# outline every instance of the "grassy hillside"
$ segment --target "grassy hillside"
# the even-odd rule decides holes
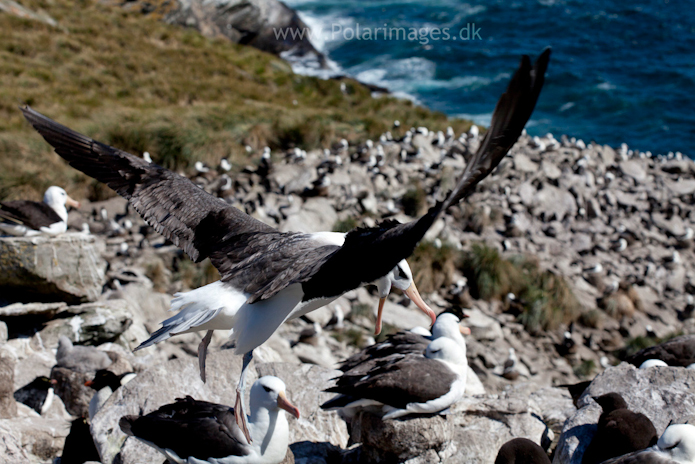
[[[393,119],[400,119],[404,128],[420,124],[441,130],[451,124],[458,132],[469,125],[464,121],[448,121],[445,116],[392,98],[372,98],[368,90],[354,81],[346,80],[348,92],[344,96],[338,82],[295,75],[284,61],[252,48],[232,44],[223,39],[208,39],[197,32],[163,24],[153,17],[88,0],[20,0],[21,5],[35,11],[43,11],[59,22],[59,27],[0,13],[0,162],[0,199],[23,197],[39,198],[44,189],[51,184],[64,185],[73,196],[96,198],[103,194],[91,181],[64,164],[23,120],[17,106],[25,102],[51,117],[100,140],[139,154],[147,149],[156,162],[177,169],[187,169],[198,158],[215,164],[224,155],[239,163],[250,162],[243,146],[282,148],[298,146],[306,149],[328,145],[342,137],[353,140],[375,137],[391,127]]]

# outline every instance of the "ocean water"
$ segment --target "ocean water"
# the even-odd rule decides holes
[[[487,126],[498,97],[504,90],[521,54],[536,56],[547,46],[552,46],[553,52],[545,86],[534,115],[527,128],[531,134],[565,134],[589,141],[617,146],[624,142],[633,149],[661,154],[678,151],[695,157],[695,2],[670,0],[488,0],[484,1],[290,0],[286,4],[296,9],[312,30],[311,41],[332,60],[334,68],[364,81],[389,88],[392,92],[449,115],[469,118]]]

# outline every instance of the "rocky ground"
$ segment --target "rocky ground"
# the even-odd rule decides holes
[[[598,417],[599,408],[586,394],[575,407],[563,385],[598,376],[590,388],[592,395],[615,391],[623,393],[631,407],[650,416],[660,434],[671,419],[683,420],[694,413],[692,371],[679,368],[637,370],[619,361],[638,348],[680,334],[694,334],[692,292],[695,284],[692,222],[695,164],[679,154],[660,157],[565,138],[557,140],[550,135],[542,138],[523,136],[509,155],[469,200],[438,221],[410,260],[418,287],[435,311],[465,309],[472,334],[468,339],[468,362],[475,374],[467,395],[450,415],[384,423],[368,415],[347,425],[335,414],[318,410],[337,362],[370,343],[377,298],[369,289],[358,289],[308,316],[324,329],[313,343],[295,343],[311,322],[297,320],[287,323],[256,353],[257,374],[275,373],[287,383],[289,397],[301,408],[303,419],[291,422],[294,462],[493,462],[498,448],[511,437],[523,436],[545,445],[558,463],[579,462],[584,437]],[[61,455],[72,417],[83,416],[93,391],[82,385],[91,376],[56,367],[55,349],[60,336],[107,351],[115,361],[113,370],[140,374],[111,397],[90,425],[102,462],[142,463],[162,460],[152,450],[125,436],[114,426],[121,415],[149,411],[184,394],[230,404],[241,361],[224,348],[225,335],[216,333],[212,343],[207,385],[198,380],[196,354],[200,335],[188,334],[135,353],[131,352],[165,318],[172,295],[217,279],[216,271],[206,262],[196,265],[149,227],[118,197],[103,202],[87,204],[69,216],[71,232],[60,237],[0,238],[0,421],[2,462],[49,462]],[[414,128],[398,141],[389,134],[353,147],[340,140],[330,150],[250,153],[253,164],[227,172],[221,166],[190,176],[200,187],[283,231],[345,230],[385,219],[412,220],[452,186],[480,141],[476,128],[467,134],[439,133]],[[42,374],[57,380],[55,404],[41,414],[15,401],[12,393]],[[386,332],[426,325],[428,320],[401,295],[392,294],[384,310]],[[511,347],[519,360],[514,376],[502,371]],[[339,311],[345,316],[342,326],[328,323]],[[652,390],[636,393],[635,382]]]

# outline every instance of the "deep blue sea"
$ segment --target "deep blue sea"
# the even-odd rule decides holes
[[[538,55],[545,46],[552,46],[553,52],[545,86],[535,113],[527,128],[534,136],[551,132],[558,137],[563,134],[614,146],[626,142],[632,149],[664,154],[674,150],[695,157],[695,0],[488,0],[484,1],[288,0],[287,4],[297,10],[314,32],[312,41],[344,72],[361,80],[386,87],[396,94],[407,96],[427,107],[487,125],[497,99],[504,90],[521,54]],[[445,27],[450,38],[444,40]]]

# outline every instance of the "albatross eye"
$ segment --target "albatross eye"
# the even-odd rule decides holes
[[[263,389],[267,392],[271,392],[272,390],[271,388],[264,386],[263,385]]]
[[[399,278],[406,279],[408,279],[408,277],[406,273],[404,271],[400,266],[397,266],[398,270],[398,274]]]

